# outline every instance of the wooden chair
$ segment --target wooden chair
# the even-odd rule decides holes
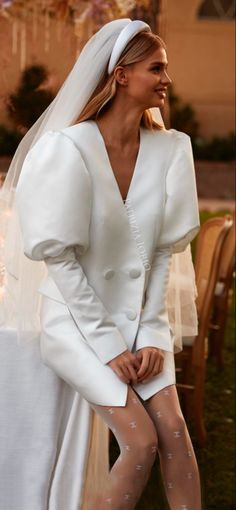
[[[210,326],[209,343],[209,355],[215,357],[216,359],[219,370],[222,370],[224,366],[224,359],[223,355],[225,331],[226,327],[229,305],[230,307],[233,292],[232,285],[235,269],[235,210],[233,216],[233,223],[227,235],[223,246],[219,270],[219,277],[215,289],[213,304],[213,308]]]
[[[195,264],[196,283],[198,295],[196,302],[198,317],[198,335],[194,338],[183,338],[183,349],[180,353],[176,355],[177,388],[181,396],[182,409],[186,419],[193,417],[199,446],[204,446],[206,439],[206,433],[203,415],[204,388],[206,360],[208,355],[208,331],[216,283],[218,279],[221,253],[226,236],[232,224],[232,218],[227,217],[214,218],[207,221],[202,225],[197,238]],[[178,365],[180,361],[180,368]]]

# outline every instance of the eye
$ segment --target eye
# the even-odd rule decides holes
[[[159,65],[155,66],[153,69],[152,67],[152,71],[156,72],[160,72],[161,71],[161,67],[162,66]]]
[[[168,65],[157,64],[156,66],[152,67],[151,71],[154,72],[159,73],[163,70],[166,70],[167,73]]]

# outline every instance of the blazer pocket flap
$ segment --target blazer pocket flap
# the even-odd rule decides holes
[[[56,285],[54,281],[51,277],[47,277],[47,279],[42,282],[39,287],[38,290],[39,293],[59,302],[62,303],[66,304],[66,302],[63,297],[61,293]]]

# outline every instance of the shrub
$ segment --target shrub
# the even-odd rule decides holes
[[[193,138],[198,136],[199,125],[195,117],[195,112],[191,105],[187,103],[182,103],[181,99],[177,96],[172,85],[168,88],[169,92],[168,95],[170,111],[170,123],[171,127],[177,130],[182,131],[186,133]]]
[[[17,127],[25,128],[25,130],[29,129],[40,116],[54,98],[54,93],[46,87],[46,82],[48,78],[48,71],[43,65],[34,65],[25,69],[22,74],[20,82],[15,93],[10,94],[7,108],[9,115]]]
[[[0,156],[10,156],[14,154],[17,147],[23,136],[19,131],[15,130],[9,129],[2,125],[0,125]]]
[[[215,136],[209,140],[205,140],[201,138],[193,138],[192,141],[194,157],[200,160],[223,161],[231,161],[235,159],[235,145],[236,141],[235,137],[235,133],[231,132],[225,137],[219,137]]]

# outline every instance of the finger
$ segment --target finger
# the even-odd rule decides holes
[[[161,372],[160,367],[160,360],[157,360],[157,361],[154,367],[152,374],[152,378],[158,376],[160,373]],[[145,382],[147,382],[146,380]]]
[[[163,356],[160,360],[159,368],[159,372],[162,372],[164,364],[164,358]]]
[[[152,373],[155,366],[157,360],[157,356],[156,353],[152,352],[150,356],[149,363],[148,371],[147,372],[151,374]]]
[[[159,359],[155,359],[155,362],[151,373],[144,375],[141,380],[138,380],[138,382],[147,382],[151,379],[156,376],[162,371],[163,363],[164,361],[162,356],[160,357],[157,358]]]
[[[138,370],[140,369],[142,357],[140,357],[134,356],[134,357],[132,362],[135,369]]]
[[[120,368],[123,374],[127,379],[128,377],[129,384],[130,382],[131,377],[129,369],[129,365],[124,364],[124,366],[123,364]]]
[[[125,356],[124,360],[125,358],[126,365],[128,364],[132,364],[132,365],[135,369],[136,370],[140,368],[140,362],[137,358],[136,355],[130,352]]]
[[[139,359],[137,358],[136,354],[130,353],[129,354],[129,359],[127,356],[126,361],[128,360],[129,363],[133,366],[135,370],[138,370],[140,368],[140,364],[141,364]]]
[[[149,365],[149,358],[150,356],[148,352],[144,352],[143,355],[143,356],[140,369],[139,369],[137,374],[139,378],[143,376],[147,370]]]
[[[130,378],[133,383],[136,383],[137,381],[137,371],[139,370],[140,366],[140,362],[136,360],[136,356],[132,354],[131,356],[130,354],[130,358],[128,363],[126,363],[126,368],[128,369]]]
[[[114,369],[119,376],[123,380],[128,384],[130,383],[130,376],[125,364],[120,362],[115,365]]]
[[[149,360],[148,368],[147,369],[143,375],[144,376],[142,376],[138,378],[139,382],[142,382],[142,380],[147,378],[151,376],[152,376],[153,372],[155,368],[156,362],[156,355],[153,353],[151,353]]]
[[[131,380],[133,383],[137,383],[138,377],[137,378],[137,373],[133,366],[130,364],[128,367],[129,372]]]
[[[136,357],[141,363],[142,359],[142,351],[137,351],[136,353]]]
[[[122,371],[117,368],[114,371],[121,381],[127,384],[129,384],[129,379],[124,375]]]

